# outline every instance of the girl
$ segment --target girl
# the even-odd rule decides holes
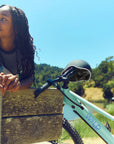
[[[15,92],[19,90],[25,89],[30,87],[31,86],[34,79],[34,58],[35,48],[33,45],[33,40],[29,32],[28,20],[27,19],[23,11],[16,7],[6,5],[2,5],[1,7],[0,5],[0,65],[1,67],[0,68],[2,69],[0,75],[0,90],[2,94],[3,95],[4,95],[6,91],[10,91]]]

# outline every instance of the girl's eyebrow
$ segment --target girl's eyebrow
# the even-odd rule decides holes
[[[9,14],[5,13],[1,13],[1,15],[8,17],[9,17]]]

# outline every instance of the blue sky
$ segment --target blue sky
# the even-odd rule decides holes
[[[28,19],[29,23],[30,32],[34,40],[34,45],[37,47],[39,55],[40,59],[35,57],[35,62],[38,64],[42,63],[46,63],[52,66],[56,66],[64,68],[67,64],[73,60],[78,59],[82,59],[88,62],[91,66],[93,68],[100,64],[101,61],[110,56],[114,56],[114,0],[2,0],[0,4],[7,4],[19,7],[24,11]]]

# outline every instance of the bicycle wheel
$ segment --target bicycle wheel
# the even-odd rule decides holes
[[[69,144],[73,143],[71,144],[84,144],[80,136],[76,130],[76,129],[72,127],[70,123],[68,122],[69,121],[64,118],[63,121],[63,128],[70,136],[70,142],[67,141],[67,143],[65,139],[64,141],[64,138],[60,138],[60,140],[56,141],[51,141],[52,144],[67,144],[65,143]]]

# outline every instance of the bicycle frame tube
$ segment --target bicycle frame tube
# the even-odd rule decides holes
[[[82,98],[68,89],[65,89],[61,88],[61,92],[62,91],[64,95],[65,93],[63,100],[63,102],[68,104],[69,105],[70,105],[73,110],[74,113],[78,114],[81,118],[82,119],[99,135],[107,144],[113,144],[114,142],[114,137],[109,130],[107,130],[103,124],[88,110],[87,107],[82,104],[83,103],[85,104],[96,111],[100,113],[109,119],[113,120],[114,122],[114,116],[111,115],[102,110],[96,106],[92,104],[86,100]]]

